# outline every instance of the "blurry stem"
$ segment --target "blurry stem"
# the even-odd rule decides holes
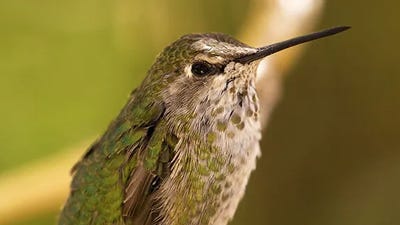
[[[58,155],[40,161],[2,175],[0,179],[0,225],[10,221],[22,220],[33,215],[59,209],[65,200],[68,194],[70,178],[69,170],[90,143],[92,139],[63,152]],[[257,46],[265,45],[309,32],[315,25],[323,5],[323,0],[253,0],[249,15],[239,36],[245,42]],[[299,46],[269,57],[261,63],[257,83],[261,105],[261,116],[264,127],[267,123],[270,113],[279,98],[282,78],[299,56],[303,47]]]
[[[251,15],[245,23],[240,35],[242,41],[258,47],[284,40],[313,31],[321,13],[324,4],[324,0],[254,0],[250,10]],[[270,56],[263,60],[260,65],[258,71],[257,89],[260,100],[262,126],[265,127],[273,109],[280,96],[282,80],[287,72],[294,64],[301,54],[302,50],[307,44],[294,47]]]
[[[50,158],[44,158],[39,161],[35,162],[1,175],[0,178],[0,224],[4,224],[24,219],[41,213],[53,211],[60,209],[67,196],[69,191],[70,175],[70,170],[72,166],[80,158],[82,153],[89,145],[91,141],[86,141],[83,143],[79,144],[72,148],[63,150],[60,154],[55,155]]]

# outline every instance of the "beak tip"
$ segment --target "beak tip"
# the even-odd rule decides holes
[[[353,28],[350,26],[339,26],[332,29],[333,30],[337,32],[335,33],[339,33],[347,30]]]

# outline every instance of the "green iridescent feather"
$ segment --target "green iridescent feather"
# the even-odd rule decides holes
[[[168,157],[161,157],[159,164],[159,154],[166,145],[163,144],[165,133],[155,133],[154,130],[158,125],[158,121],[162,114],[164,109],[162,103],[157,103],[155,98],[149,100],[149,96],[133,94],[129,102],[117,118],[110,126],[104,136],[93,145],[84,156],[81,161],[77,163],[73,170],[74,176],[71,186],[71,194],[61,213],[59,220],[59,225],[85,225],[90,224],[94,225],[111,224],[119,225],[128,224],[124,218],[122,205],[124,201],[126,188],[131,178],[133,172],[141,160],[140,156],[144,154],[146,173],[151,174],[162,175],[163,169],[167,169],[161,164],[169,162],[170,158],[167,153],[162,153]]]

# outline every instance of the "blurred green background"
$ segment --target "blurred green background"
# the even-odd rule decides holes
[[[327,42],[322,41],[311,44],[287,79],[282,100],[274,112],[262,143],[263,155],[251,180],[245,197],[232,224],[315,225],[373,225],[400,224],[400,68],[397,55],[400,50],[399,2],[392,0],[384,3],[372,0],[358,1],[337,0],[328,2],[318,27],[338,25],[352,25],[352,30]],[[204,1],[192,2],[180,0],[143,2],[134,0],[104,1],[85,0],[55,1],[46,0],[36,1],[0,1],[0,125],[0,172],[13,168],[52,154],[92,136],[101,134],[126,101],[128,94],[141,81],[155,56],[163,47],[184,33],[214,31],[236,34],[247,14],[248,1]],[[56,212],[13,224],[54,224]]]

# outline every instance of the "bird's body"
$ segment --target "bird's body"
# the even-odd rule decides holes
[[[132,95],[130,100],[102,138],[95,143],[75,169],[72,192],[60,220],[60,224],[164,224],[168,225],[211,224],[226,224],[233,215],[239,201],[243,195],[250,173],[255,167],[255,160],[259,154],[260,126],[258,120],[258,103],[255,88],[255,78],[257,63],[251,66],[244,66],[240,63],[230,62],[223,67],[231,72],[225,76],[213,74],[212,79],[189,74],[187,67],[197,60],[206,60],[211,63],[225,63],[227,57],[235,57],[239,50],[245,53],[255,50],[225,36],[213,35],[209,34],[209,39],[199,35],[186,36],[165,50],[170,58],[168,62],[157,60],[143,84]],[[194,51],[199,59],[188,58],[170,53],[174,50],[180,54],[194,54],[185,49],[175,49],[186,44],[190,45],[189,51]],[[208,50],[214,43],[219,45],[214,52]],[[226,42],[214,42],[219,38],[226,38]]]
[[[75,167],[70,196],[60,216],[59,225],[225,225],[232,218],[244,191],[251,172],[255,167],[256,158],[260,155],[259,141],[261,137],[258,111],[259,111],[258,99],[255,87],[256,71],[260,59],[264,57],[265,48],[252,48],[226,35],[220,34],[196,34],[184,36],[169,46],[159,55],[142,84],[132,93],[128,102],[119,115],[111,124],[105,133],[89,150]]]

